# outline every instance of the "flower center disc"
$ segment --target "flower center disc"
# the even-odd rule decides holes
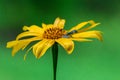
[[[48,29],[47,29],[44,31],[43,38],[48,39],[55,39],[62,38],[63,34],[64,36],[66,32],[65,31],[65,30],[58,28],[50,28]]]

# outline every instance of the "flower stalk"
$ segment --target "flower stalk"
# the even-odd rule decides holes
[[[58,54],[58,44],[56,42],[52,47],[52,51],[53,63],[53,68],[54,80],[56,80],[56,76],[57,68]]]

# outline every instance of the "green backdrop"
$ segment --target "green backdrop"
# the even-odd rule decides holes
[[[51,47],[42,58],[38,59],[37,59],[33,56],[32,51],[31,51],[27,57],[26,61],[22,60],[25,53],[25,51],[19,51],[14,58],[13,56],[12,58],[11,53],[12,49],[6,49],[6,43],[11,40],[14,40],[17,35],[22,32],[22,27],[25,25],[29,26],[35,24],[41,26],[41,22],[48,23],[53,23],[55,18],[58,17],[66,19],[65,29],[69,29],[74,26],[81,22],[91,20],[95,20],[96,22],[100,22],[101,24],[97,27],[95,29],[103,31],[103,35],[104,41],[100,42],[97,40],[95,38],[93,42],[85,42],[81,43],[75,42],[75,47],[74,52],[70,55],[67,54],[64,49],[60,46],[59,47],[58,69],[57,70],[57,80],[120,80],[120,7],[119,5],[120,1],[118,0],[42,0],[0,0],[0,80],[53,80],[52,60],[51,49]]]

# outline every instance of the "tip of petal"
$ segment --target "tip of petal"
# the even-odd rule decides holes
[[[55,22],[59,22],[60,20],[60,18],[58,16],[55,20]]]
[[[96,36],[95,39],[96,37],[99,41],[103,41],[102,34],[101,33],[103,32],[99,31],[95,31]]]
[[[43,23],[42,22],[42,27],[45,29],[47,25]]]
[[[38,59],[42,56],[36,56],[36,59]]]
[[[43,55],[35,55],[36,59],[40,59]]]
[[[7,42],[6,48],[11,48],[10,44],[8,43]]]
[[[25,26],[23,27],[23,31],[25,31],[29,29],[27,28],[29,27]]]
[[[74,48],[74,44],[72,45],[70,45],[67,50],[68,54],[71,54],[73,52]]]
[[[72,54],[73,50],[69,51],[68,50],[68,54]]]
[[[99,31],[100,32],[96,33],[98,35],[98,39],[102,42],[103,41],[102,34],[100,33],[104,33]]]
[[[92,24],[97,24],[92,20],[88,21],[88,22]]]
[[[9,43],[8,41],[6,47],[9,48],[10,48],[17,44],[19,42],[17,41],[10,41]]]
[[[13,51],[12,54],[13,58],[15,55],[15,53]]]
[[[90,20],[89,20],[88,23],[93,24],[101,24],[99,23],[94,22],[96,21]]]
[[[26,60],[27,54],[25,54],[24,57],[24,62]]]

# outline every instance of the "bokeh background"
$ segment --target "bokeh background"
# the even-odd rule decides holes
[[[65,29],[69,29],[74,26],[81,22],[91,20],[95,20],[96,22],[100,22],[101,24],[97,27],[94,29],[101,30],[103,33],[104,42],[100,42],[94,38],[94,42],[85,42],[81,43],[75,42],[75,48],[73,54],[69,55],[68,56],[64,49],[60,46],[59,47],[59,56],[58,63],[57,76],[57,80],[120,80],[120,4],[119,6],[120,2],[119,0],[0,0],[0,80],[53,80],[52,58],[51,52],[51,48],[49,49],[43,57],[38,60],[33,55],[31,50],[28,55],[26,61],[22,60],[25,53],[25,51],[19,51],[14,58],[13,56],[12,58],[11,53],[12,49],[6,49],[6,43],[9,41],[14,40],[17,35],[22,32],[22,27],[25,25],[29,26],[34,24],[40,26],[42,22],[47,23],[45,24],[53,23],[55,18],[58,17],[66,19]]]

